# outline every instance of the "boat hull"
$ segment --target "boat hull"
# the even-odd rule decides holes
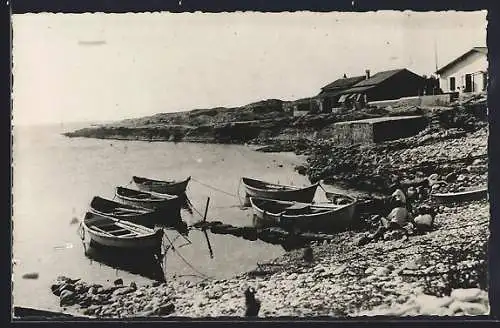
[[[159,214],[153,210],[136,206],[132,204],[123,204],[99,197],[94,197],[90,205],[90,212],[103,219],[110,217],[139,224],[148,227],[153,227],[159,220]],[[117,213],[115,209],[125,209],[126,212]]]
[[[161,242],[163,234],[158,229],[158,233],[153,235],[136,237],[128,239],[120,238],[109,237],[96,234],[93,230],[87,227],[86,230],[90,237],[90,241],[102,246],[111,247],[121,248],[140,249],[156,249],[161,247]]]
[[[318,213],[302,215],[287,214],[285,208],[286,203],[293,206],[294,202],[275,202],[284,204],[284,211],[268,211],[254,203],[254,198],[250,198],[254,215],[253,222],[254,227],[259,228],[263,228],[275,226],[281,227],[287,230],[312,231],[333,232],[343,231],[347,229],[354,223],[356,206],[355,202],[349,204],[338,206],[330,204],[315,206],[311,203],[310,206],[318,211]]]
[[[180,213],[182,205],[182,200],[179,196],[154,194],[145,191],[137,192],[139,194],[144,194],[149,196],[147,200],[136,197],[132,194],[136,191],[121,187],[117,187],[115,194],[122,204],[124,204],[148,209],[156,212],[156,218],[158,219],[158,223],[174,223],[180,220]]]
[[[139,190],[160,193],[160,194],[179,195],[185,193],[188,184],[191,178],[189,176],[186,180],[177,182],[170,182],[158,180],[154,180],[135,176],[134,175],[133,180]]]
[[[476,201],[486,199],[488,199],[488,188],[481,188],[479,189],[471,190],[467,191],[452,193],[431,193],[431,197],[437,201],[441,203],[466,202],[467,201]]]
[[[125,221],[121,221],[113,218],[100,216],[88,211],[81,225],[84,230],[83,239],[88,243],[93,243],[107,247],[127,249],[138,249],[156,251],[161,249],[163,234],[163,229],[158,229],[154,230],[143,226]],[[120,230],[120,234],[116,233]]]
[[[246,205],[250,205],[249,198],[251,197],[272,199],[286,201],[293,201],[305,203],[311,203],[313,200],[317,189],[320,183],[317,183],[307,187],[301,188],[290,186],[270,184],[262,181],[246,178],[242,178],[242,182],[245,188],[246,194],[246,199],[245,201]],[[280,190],[268,188],[264,185],[270,185],[280,187]],[[262,187],[258,185],[262,183]]]

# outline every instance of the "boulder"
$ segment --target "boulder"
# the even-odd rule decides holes
[[[422,228],[432,228],[434,220],[434,218],[429,214],[420,214],[414,218],[414,220],[417,225],[417,227]]]
[[[114,290],[112,294],[113,296],[124,295],[135,291],[136,290],[130,287],[124,287]]]
[[[67,290],[73,292],[75,292],[75,286],[71,284],[67,283],[63,283],[59,288],[59,293],[60,295],[63,291]]]
[[[457,178],[457,173],[453,172],[452,172],[448,174],[447,174],[444,179],[447,183],[452,182],[456,180]]]
[[[452,291],[450,296],[454,299],[458,301],[467,302],[476,301],[480,300],[480,299],[483,294],[482,290],[478,288],[470,288],[468,289],[456,289]]]
[[[438,297],[430,295],[422,294],[416,297],[414,302],[420,306],[422,308],[435,308],[448,307],[453,301],[454,300],[450,297]]]
[[[76,301],[75,298],[75,293],[69,290],[63,290],[60,294],[60,306],[69,306],[74,305]]]
[[[168,315],[172,314],[175,310],[175,308],[174,304],[170,302],[170,303],[163,305],[159,306],[158,311],[157,310],[158,315]]]
[[[488,307],[482,304],[478,303],[469,302],[455,301],[450,305],[449,309],[454,313],[460,312],[460,311],[467,315],[485,315],[489,314],[489,311]]]
[[[122,286],[123,284],[123,280],[120,278],[119,278],[115,280],[114,283],[115,286]]]

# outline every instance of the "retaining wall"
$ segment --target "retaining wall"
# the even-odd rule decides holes
[[[362,120],[334,123],[332,139],[339,144],[369,144],[409,137],[416,134],[427,126],[427,120],[421,116],[406,116],[402,117],[385,117]]]

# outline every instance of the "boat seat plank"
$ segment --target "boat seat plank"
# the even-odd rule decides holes
[[[287,210],[300,210],[305,209],[310,207],[310,205],[308,204],[301,204],[295,203],[297,204],[294,204],[289,207],[287,207]]]
[[[122,237],[130,237],[139,235],[135,232],[134,232],[127,234],[119,236]]]
[[[93,226],[90,228],[98,231],[104,234],[111,236],[113,236],[113,235],[106,231],[96,226]]]
[[[119,229],[109,231],[107,232],[111,234],[113,233],[125,231],[128,231],[128,229],[121,228]]]

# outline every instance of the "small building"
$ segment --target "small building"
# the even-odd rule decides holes
[[[338,122],[333,125],[333,132],[332,139],[338,144],[344,145],[355,144],[371,144],[413,136],[424,129],[427,125],[426,119],[421,116],[395,116],[393,117],[382,117],[367,119],[352,121]]]
[[[456,92],[463,93],[478,93],[486,90],[488,81],[487,68],[488,68],[487,55],[487,47],[475,47],[463,54],[435,72],[439,75],[440,87],[444,93]]]
[[[425,78],[406,69],[393,69],[395,70],[382,71],[370,76],[370,72],[368,69],[364,80],[355,84],[350,88],[341,92],[339,102],[350,108],[360,108],[372,101],[376,101],[398,99],[403,97],[418,96],[423,94],[426,87],[426,80]]]
[[[426,84],[425,78],[406,69],[406,68],[379,72],[370,77],[370,70],[366,70],[366,78],[362,81],[356,84],[350,88],[341,92],[340,103],[347,103],[363,105],[370,101],[397,99],[404,97],[418,96],[423,94]]]
[[[293,101],[289,101],[282,104],[285,112],[289,112],[293,113],[293,116],[301,116],[310,113],[317,113],[320,111],[320,107],[319,100],[314,97],[310,98],[304,98]]]
[[[338,101],[341,95],[341,92],[346,90],[365,79],[365,76],[348,77],[344,74],[343,78],[338,79],[327,85],[321,88],[321,92],[315,97],[319,100],[320,112],[332,112],[334,108],[338,107]]]

